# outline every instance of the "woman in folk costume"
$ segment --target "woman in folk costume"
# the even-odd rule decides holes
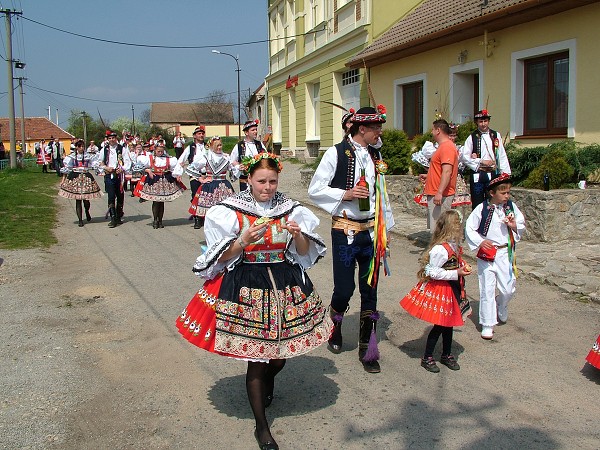
[[[209,151],[199,160],[188,165],[186,171],[192,176],[197,173],[203,174],[202,183],[195,196],[188,211],[203,225],[206,214],[209,208],[235,193],[232,185],[226,176],[230,173],[238,174],[237,166],[232,165],[227,154],[223,153],[222,146],[222,142],[220,136],[213,136],[209,142]]]
[[[593,366],[598,369],[600,369],[600,336],[599,334],[595,343],[586,358],[587,361]]]
[[[284,368],[286,359],[304,354],[327,342],[332,324],[305,270],[313,266],[325,253],[326,249],[321,237],[314,232],[319,223],[318,218],[308,209],[277,191],[280,164],[275,154],[261,153],[247,163],[249,188],[223,201],[208,211],[204,228],[208,250],[197,259],[193,271],[207,280],[182,313],[177,322],[178,331],[191,343],[210,352],[247,361],[246,388],[256,424],[255,436],[261,448],[274,449],[278,448],[270,432],[264,409],[272,402],[275,376]]]
[[[155,148],[154,155],[142,155],[138,156],[136,165],[133,168],[134,171],[143,169],[146,173],[142,178],[134,190],[134,194],[142,199],[152,201],[153,223],[153,229],[163,228],[164,202],[169,202],[174,200],[181,196],[186,187],[175,178],[182,174],[182,169],[177,163],[177,158],[171,157],[167,154],[163,145],[159,145]]]
[[[138,142],[130,153],[130,157],[132,162],[132,170],[130,175],[126,175],[126,178],[129,177],[131,196],[133,197],[135,196],[134,192],[136,188],[138,183],[142,178],[145,172],[140,166],[136,166],[137,161],[140,156],[146,156],[147,154],[144,148],[149,148],[149,144],[143,144],[140,142]]]
[[[421,361],[422,367],[431,372],[438,373],[439,369],[433,357],[433,352],[441,334],[443,341],[442,355],[440,362],[452,370],[459,370],[459,366],[451,352],[453,327],[464,325],[463,314],[470,315],[471,312],[464,288],[464,277],[472,272],[470,266],[462,261],[462,248],[460,244],[463,236],[462,219],[461,214],[455,210],[450,210],[442,213],[437,221],[429,246],[420,260],[422,266],[418,273],[419,283],[400,301],[400,305],[411,315],[434,325],[428,336],[424,355]]]
[[[46,151],[46,147],[45,140],[42,139],[40,143],[36,143],[35,149],[37,156],[36,165],[42,165],[42,173],[48,173],[48,166],[51,162],[51,155]]]
[[[466,165],[464,160],[464,156],[461,151],[462,147],[457,145],[457,150],[459,157],[458,171],[456,185],[456,192],[452,201],[452,208],[470,205],[471,203],[469,190],[464,179],[463,173],[465,169]],[[429,168],[429,161],[437,149],[437,144],[429,141],[426,141],[421,150],[416,152],[411,155],[412,160],[426,168]],[[414,197],[414,201],[421,206],[427,207],[427,196],[422,192]],[[458,129],[458,125],[454,124],[450,124],[450,131],[449,138],[454,144],[457,137]]]
[[[93,156],[85,152],[84,143],[82,139],[75,143],[75,151],[64,158],[63,163],[64,165],[61,171],[64,175],[58,192],[59,196],[70,199],[75,199],[76,203],[76,211],[78,219],[78,226],[83,228],[84,224],[82,216],[84,207],[87,222],[92,220],[90,213],[90,199],[99,198],[102,196],[101,189],[90,172],[94,158]]]

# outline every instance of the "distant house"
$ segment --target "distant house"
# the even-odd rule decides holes
[[[266,118],[265,97],[266,99],[265,83],[263,82],[252,94],[247,101],[246,106],[250,119],[259,119],[258,134],[260,137],[264,137],[268,132],[266,125]]]
[[[71,140],[74,136],[61,128],[46,118],[42,117],[32,117],[30,118],[25,118],[25,136],[26,140],[25,153],[34,153],[34,144],[44,139],[47,143],[51,137],[60,140],[64,147],[66,152],[69,152]],[[4,145],[7,152],[10,150],[10,138],[9,133],[10,127],[8,118],[0,118],[0,138]],[[15,118],[16,142],[21,142],[21,118]]]
[[[184,136],[191,137],[194,129],[198,124],[202,124],[206,126],[206,135],[237,136],[238,129],[233,117],[233,105],[230,103],[152,103],[150,113],[150,123],[164,129],[171,129],[175,132],[181,132]]]

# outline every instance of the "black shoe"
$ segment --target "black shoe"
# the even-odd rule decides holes
[[[87,210],[85,211],[86,215],[86,219],[89,223],[92,219],[92,218],[89,211]]]
[[[442,355],[440,361],[440,363],[446,366],[450,369],[455,371],[460,369],[459,365],[454,358],[454,356],[450,354],[446,356]]]
[[[160,228],[164,228],[164,226],[161,219],[160,221],[159,219],[158,223],[158,227]]]
[[[441,371],[440,370],[432,356],[427,358],[423,358],[421,361],[421,366],[427,370],[428,371],[433,373],[437,373]]]
[[[364,370],[369,373],[380,373],[381,371],[380,365],[378,361],[377,360],[373,361],[364,361],[360,360],[363,365]]]
[[[158,229],[158,221],[156,220],[154,220],[152,224],[154,229]]]
[[[255,428],[254,435],[256,440],[261,450],[279,450],[279,448],[278,444],[274,441],[269,441],[261,443],[258,437],[258,433],[256,429]]]
[[[194,216],[194,229],[201,229],[202,226],[201,225],[199,218],[196,216]]]
[[[79,227],[83,227],[84,225],[84,224],[82,220],[79,220],[78,225]]]
[[[116,220],[111,219],[111,220],[108,225],[109,228],[114,228],[118,225],[117,224]]]

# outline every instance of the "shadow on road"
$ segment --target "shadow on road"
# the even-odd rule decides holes
[[[322,357],[301,356],[288,360],[284,369],[277,377],[275,387],[273,403],[268,410],[268,416],[280,417],[301,415],[327,408],[336,403],[340,391],[337,383],[326,376],[328,374],[336,374],[337,370],[333,361]],[[241,419],[252,419],[253,415],[248,402],[245,385],[245,374],[219,379],[208,393],[209,400],[216,410],[224,414]]]

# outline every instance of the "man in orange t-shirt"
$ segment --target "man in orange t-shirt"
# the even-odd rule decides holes
[[[452,202],[456,189],[456,184],[458,169],[458,155],[457,150],[453,142],[449,139],[450,130],[448,122],[443,119],[439,119],[433,122],[432,132],[434,140],[438,143],[438,147],[431,159],[424,190],[424,194],[427,196],[428,212],[428,228],[433,231],[437,220],[443,211],[451,209]]]

